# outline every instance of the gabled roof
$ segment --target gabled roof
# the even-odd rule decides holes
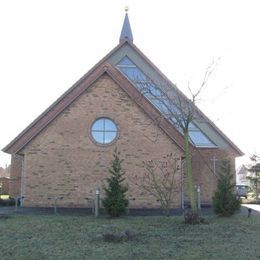
[[[97,80],[103,75],[106,74],[110,76],[129,96],[134,102],[136,102],[151,119],[154,120],[160,116],[160,112],[149,102],[143,97],[127,78],[120,73],[119,70],[112,65],[106,62],[103,62],[97,66],[87,74],[70,89],[55,102],[34,121],[10,143],[2,151],[12,154],[18,153],[33,139],[55,119],[59,115],[76,99],[85,91]],[[177,145],[181,149],[183,149],[184,141],[182,136],[166,119],[162,118],[162,119],[158,125]]]
[[[87,73],[69,89],[35,120],[10,143],[3,149],[4,152],[11,153],[18,153],[34,138],[46,127],[65,109],[90,86],[101,76],[106,73],[121,87],[125,90],[132,99],[152,118],[156,115],[158,119],[160,113],[146,98],[140,95],[140,93],[126,77],[114,66],[110,63],[108,63],[109,59],[124,46],[128,46],[144,60],[172,89],[181,98],[187,102],[191,102],[166,76],[141,52],[133,43],[133,38],[127,12],[125,18],[120,38],[120,43],[99,62]],[[179,147],[183,149],[183,135],[166,119],[161,117],[159,126],[164,130]],[[219,128],[196,107],[196,111],[200,117],[208,123],[214,131],[220,135],[234,152],[239,156],[244,155],[241,151]]]
[[[119,48],[114,50],[105,57],[108,59],[117,51],[125,45],[127,45],[135,51],[161,78],[162,80],[160,81],[164,82],[164,84],[171,88],[173,92],[177,93],[178,98],[179,97],[185,101],[184,103],[186,102],[191,103],[191,105],[195,106],[194,112],[195,110],[196,112],[198,117],[200,117],[202,121],[206,122],[215,132],[219,135],[238,156],[240,156],[244,155],[242,151],[220,130],[206,115],[187,98],[177,86],[170,81],[159,69],[156,65],[154,65],[146,55],[134,44],[133,43],[126,40],[126,41],[121,43]]]

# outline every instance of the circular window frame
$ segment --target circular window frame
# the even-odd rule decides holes
[[[110,118],[110,117],[105,116],[101,116],[101,117],[96,118],[92,123],[90,127],[89,134],[90,138],[94,144],[98,145],[99,146],[109,146],[115,143],[117,140],[119,136],[119,129],[118,124],[115,120]],[[101,143],[96,140],[92,134],[92,128],[95,123],[99,120],[102,120],[100,119],[105,119],[109,120],[113,122],[116,128],[116,135],[115,137],[111,142],[107,143]]]

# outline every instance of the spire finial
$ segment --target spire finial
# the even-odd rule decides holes
[[[122,42],[126,40],[133,42],[133,37],[130,24],[128,16],[128,13],[129,9],[127,5],[125,8],[125,17],[121,33],[120,38],[120,42]]]

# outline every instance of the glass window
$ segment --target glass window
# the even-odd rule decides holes
[[[112,142],[116,137],[116,132],[106,132],[104,136],[104,144],[107,144]]]
[[[92,127],[92,131],[99,131],[104,129],[104,122],[106,121],[102,120],[99,120],[95,121],[95,122]]]
[[[188,126],[189,130],[190,131],[198,131],[199,129],[191,122],[190,124],[189,122],[189,128]]]
[[[115,123],[111,119],[105,118],[98,118],[93,124],[91,128],[91,133],[92,137],[97,143],[102,144],[108,144],[114,141],[117,135],[117,127]]]
[[[189,136],[192,142],[197,146],[212,146],[212,144],[208,138],[200,131],[199,130],[197,131],[189,131]]]
[[[135,67],[121,67],[120,69],[130,80],[135,81],[146,81],[146,80],[143,74],[140,70]]]
[[[169,98],[163,92],[157,85],[153,83],[149,77],[143,73],[141,69],[136,66],[126,55],[117,65],[118,68],[134,85],[151,103],[157,107],[165,118],[169,119],[171,123],[175,125],[180,132],[183,132],[179,124],[181,123],[182,119],[180,111],[174,102]],[[190,122],[189,129],[189,134],[190,140],[195,146],[200,147],[216,147],[205,134],[194,124]],[[175,116],[169,117],[173,114],[180,118],[177,120],[173,117]]]
[[[216,173],[216,168],[217,160],[215,157],[212,159],[210,159],[210,168],[211,172],[215,177]]]
[[[111,120],[109,119],[104,119],[105,124],[104,129],[105,130],[110,132],[113,131],[111,132],[116,132],[117,130],[115,123]]]
[[[167,106],[165,101],[164,100],[156,99],[157,98],[154,98],[150,99],[153,104],[165,115],[167,115],[169,112],[169,108]]]
[[[127,66],[128,65],[133,66],[133,63],[126,55],[120,62],[118,65],[119,66]]]

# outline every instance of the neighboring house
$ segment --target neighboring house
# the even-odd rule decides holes
[[[159,97],[163,97],[166,85],[171,90],[172,103],[177,96],[187,104],[191,103],[133,43],[133,38],[127,13],[126,13],[119,44],[34,121],[10,143],[2,150],[12,155],[10,192],[13,197],[24,196],[23,206],[50,206],[53,202],[48,198],[61,196],[64,198],[58,203],[65,207],[82,207],[86,205],[86,198],[94,198],[96,187],[102,188],[108,175],[108,169],[114,150],[116,146],[124,159],[123,167],[126,173],[125,177],[129,188],[130,207],[140,208],[145,207],[158,207],[160,203],[148,193],[141,189],[138,184],[142,181],[145,171],[141,162],[153,159],[161,159],[168,154],[172,153],[179,158],[179,171],[176,177],[176,184],[178,188],[173,207],[179,207],[187,195],[185,177],[183,185],[183,172],[184,140],[183,135],[172,120],[166,117],[165,108]],[[209,203],[216,187],[218,166],[222,159],[230,159],[235,178],[235,158],[243,154],[235,144],[216,127],[200,110],[196,107],[196,118],[190,126],[190,143],[195,183],[201,186],[201,202]],[[148,85],[154,89],[154,96],[142,91],[141,87]]]
[[[258,163],[255,162],[254,164],[249,166],[248,168],[248,172],[247,177],[249,179],[250,187],[256,198],[259,198],[260,190],[260,165],[259,161]]]
[[[236,171],[236,184],[239,185],[244,185],[249,186],[249,184],[250,184],[248,179],[247,176],[249,172],[248,173],[248,169],[245,165],[241,165]]]

